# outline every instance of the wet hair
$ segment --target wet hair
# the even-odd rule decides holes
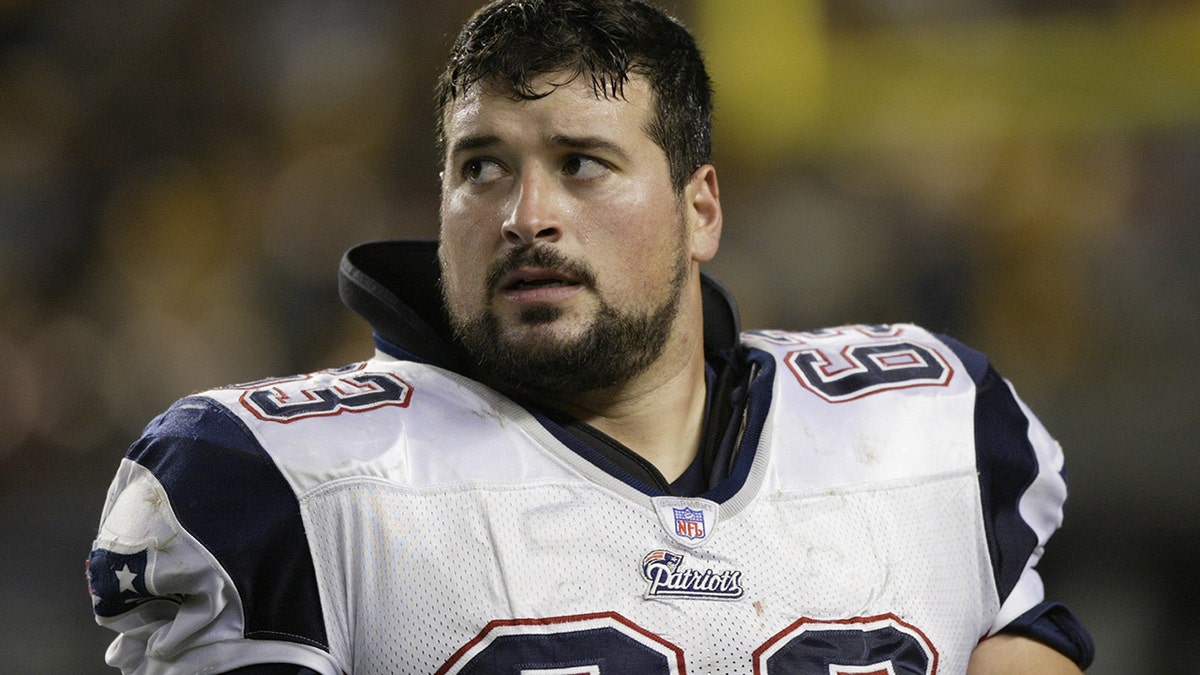
[[[674,189],[680,194],[697,168],[711,162],[712,96],[711,83],[694,38],[680,22],[656,8],[638,0],[497,0],[481,8],[469,19],[457,37],[436,88],[438,147],[445,152],[445,113],[452,102],[476,85],[501,88],[517,100],[535,100],[581,76],[589,78],[597,97],[622,97],[624,84],[634,75],[643,77],[653,93],[654,113],[646,131],[652,140],[665,152]],[[552,84],[549,89],[535,89],[532,82],[539,75],[564,72],[569,78]]]

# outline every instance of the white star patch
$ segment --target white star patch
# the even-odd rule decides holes
[[[128,591],[138,593],[137,589],[134,586],[134,581],[140,575],[130,570],[127,563],[121,570],[116,570],[115,573],[119,581],[119,591],[122,592]]]

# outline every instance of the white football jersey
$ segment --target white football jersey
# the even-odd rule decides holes
[[[1044,599],[1035,564],[1048,537],[1059,525],[1066,493],[1060,448],[984,360],[913,325],[847,327],[811,333],[757,332],[742,335],[749,359],[760,369],[751,387],[741,447],[729,478],[701,498],[668,497],[627,476],[552,424],[482,384],[437,367],[384,355],[345,368],[215,390],[184,399],[153,422],[123,462],[109,494],[89,571],[98,620],[121,633],[107,652],[110,664],[138,673],[218,672],[253,663],[295,663],[323,673],[521,673],[526,675],[636,673],[782,673],[810,675],[963,673],[975,644]]]

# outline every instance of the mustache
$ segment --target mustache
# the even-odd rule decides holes
[[[496,291],[502,279],[512,271],[524,266],[542,268],[572,279],[589,288],[595,288],[595,274],[586,262],[573,260],[555,249],[540,245],[512,250],[489,266],[486,282],[486,287],[490,295]]]

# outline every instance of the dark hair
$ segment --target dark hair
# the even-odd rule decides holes
[[[554,90],[536,91],[530,83],[538,75],[557,72],[589,77],[597,96],[620,96],[631,74],[645,77],[654,96],[655,111],[646,133],[666,153],[673,186],[680,193],[696,168],[711,161],[712,97],[711,84],[694,38],[677,20],[638,0],[496,0],[477,11],[460,31],[436,88],[438,146],[445,150],[444,116],[450,103],[478,83],[505,88],[518,100],[538,100]]]

